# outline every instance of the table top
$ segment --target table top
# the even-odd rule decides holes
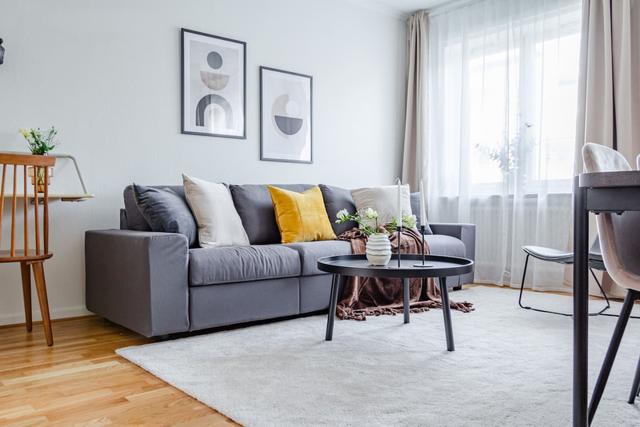
[[[420,264],[422,260],[421,254],[402,254],[400,268],[397,263],[397,255],[393,255],[388,265],[384,266],[371,266],[364,255],[346,255],[325,257],[318,259],[317,266],[319,270],[331,273],[350,276],[396,278],[410,278],[443,277],[465,274],[473,271],[473,261],[465,258],[431,255],[425,255],[425,264],[429,267],[415,267],[414,264]]]
[[[634,170],[632,171],[598,172],[590,173],[583,173],[579,175],[579,186],[589,188],[599,188],[622,187],[640,187],[640,170]]]

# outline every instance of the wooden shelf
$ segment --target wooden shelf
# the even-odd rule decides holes
[[[64,202],[80,202],[85,200],[94,198],[96,196],[92,194],[62,194],[52,193],[48,195],[50,201],[58,200]],[[24,198],[24,194],[17,194],[16,197],[20,199]],[[34,194],[26,194],[29,199],[34,199]],[[11,198],[14,196],[11,194],[5,194],[4,197],[7,198]],[[45,196],[41,193],[37,195],[40,200]]]
[[[77,161],[74,156],[67,154],[53,154],[49,156],[49,158],[64,159],[68,159],[73,163],[77,177],[82,188],[83,193],[49,193],[48,197],[50,201],[75,202],[80,202],[89,199],[95,198],[94,194],[89,193],[82,176]],[[23,153],[18,154],[23,154],[25,159],[31,159],[35,156]],[[19,193],[15,196],[21,200],[25,197],[23,193]],[[34,195],[27,193],[27,198],[31,199],[31,203],[33,203]],[[5,194],[3,198],[12,198],[14,194]],[[44,195],[43,193],[38,193],[38,198],[43,199]],[[18,191],[22,190],[19,186]]]

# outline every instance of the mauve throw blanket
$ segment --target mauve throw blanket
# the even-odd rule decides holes
[[[373,278],[359,277],[350,277],[345,281],[341,297],[337,306],[337,315],[339,319],[366,320],[366,316],[393,315],[403,312],[403,294],[402,279]],[[435,283],[435,279],[418,279],[410,279],[410,312],[422,312],[441,307],[440,291]],[[361,230],[355,228],[341,234],[337,239],[351,242],[352,254],[365,254],[367,237]],[[401,253],[419,253],[422,245],[419,232],[410,229],[402,231],[400,241]],[[468,302],[450,302],[450,308],[464,312],[473,311],[473,305]],[[397,233],[392,233],[390,239],[393,253],[397,251],[398,245]],[[429,247],[425,244],[424,253],[429,254]]]

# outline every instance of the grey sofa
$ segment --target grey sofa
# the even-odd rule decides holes
[[[86,283],[86,305],[90,311],[148,337],[196,330],[326,310],[329,302],[330,277],[317,269],[316,262],[319,257],[351,253],[350,244],[344,241],[330,241],[281,244],[270,196],[266,185],[230,185],[234,202],[250,240],[252,246],[211,248],[189,247],[186,235],[151,231],[138,209],[131,185],[124,190],[124,207],[121,211],[120,229],[87,231],[85,241]],[[460,256],[475,259],[475,226],[470,224],[429,224],[432,231],[426,238],[433,254]],[[321,186],[330,219],[341,208],[355,210],[349,191],[335,187]],[[455,288],[474,281],[472,274],[448,278],[448,287]],[[281,185],[295,191],[304,191],[310,185]],[[333,224],[337,235],[353,224]],[[419,195],[413,194],[412,202],[414,212],[418,212]],[[183,188],[172,186],[173,190],[184,196]]]

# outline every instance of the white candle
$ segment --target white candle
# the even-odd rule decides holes
[[[420,222],[422,225],[427,224],[426,211],[425,195],[424,191],[423,182],[421,179],[420,184]]]
[[[402,204],[401,185],[401,181],[399,177],[397,180],[397,188],[398,206],[398,210],[397,223],[398,227],[402,227]]]

